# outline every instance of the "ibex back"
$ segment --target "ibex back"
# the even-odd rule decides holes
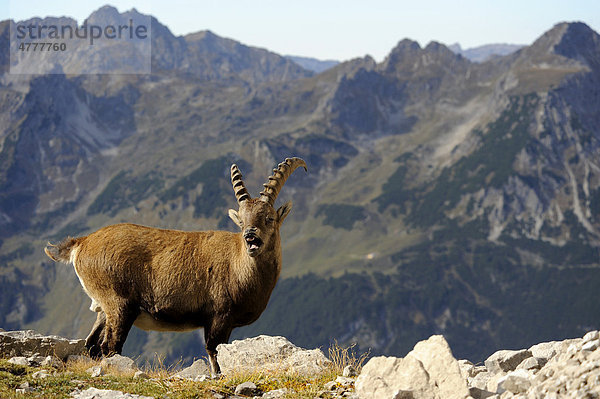
[[[228,214],[241,229],[240,233],[221,231],[188,232],[153,228],[131,224],[119,224],[105,227],[85,237],[68,238],[57,245],[48,244],[45,253],[54,260],[73,264],[84,291],[92,300],[91,310],[98,312],[96,321],[86,340],[86,347],[94,358],[120,352],[132,325],[146,330],[181,331],[203,328],[212,374],[220,374],[216,347],[227,342],[233,328],[253,323],[264,310],[279,276],[282,262],[279,229],[292,207],[291,201],[275,210],[274,203],[286,180],[297,167],[306,165],[301,158],[286,158],[269,177],[259,198],[251,198],[243,182],[241,173],[236,165],[231,166],[231,180],[239,207],[237,211],[230,209]]]

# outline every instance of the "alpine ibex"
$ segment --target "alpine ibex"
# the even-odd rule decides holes
[[[291,209],[291,201],[274,210],[274,203],[282,187],[295,169],[306,164],[302,159],[293,157],[279,164],[265,184],[259,198],[251,198],[242,179],[241,173],[235,164],[231,166],[231,181],[240,210],[229,209],[229,216],[241,228],[241,232],[211,231],[189,232],[153,228],[130,224],[118,224],[105,227],[87,236],[66,239],[57,245],[48,244],[44,251],[52,260],[73,264],[83,289],[92,300],[91,310],[99,313],[86,341],[86,347],[94,357],[120,353],[132,324],[145,330],[182,331],[203,328],[206,348],[213,376],[221,373],[217,358],[217,345],[227,342],[233,328],[249,324],[257,320],[265,308],[278,279],[282,262],[279,228]]]

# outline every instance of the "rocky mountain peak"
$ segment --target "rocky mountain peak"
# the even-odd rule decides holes
[[[118,10],[114,6],[106,5],[93,12],[89,16],[86,20],[88,24],[89,23],[98,24],[102,24],[113,23],[117,21],[122,17]]]
[[[553,52],[568,58],[577,60],[586,64],[594,69],[600,65],[600,36],[588,26],[584,23],[578,22],[566,23],[559,25],[563,32],[558,43],[554,47]]]
[[[470,62],[460,55],[453,52],[445,45],[434,41],[429,43],[424,49],[416,42],[408,39],[404,39],[398,43],[396,47],[389,54],[381,65],[381,69],[387,73],[404,74],[419,74],[443,64],[449,66],[452,70],[457,63],[466,65]]]
[[[580,22],[564,22],[556,25],[535,41],[530,47],[526,49],[525,55],[530,58],[543,58],[549,55],[559,55],[591,67],[599,64],[598,55],[600,48],[600,36],[585,24]]]

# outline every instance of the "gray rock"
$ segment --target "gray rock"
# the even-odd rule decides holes
[[[474,399],[486,399],[491,397],[495,395],[495,393],[493,392],[487,391],[487,390],[474,387],[470,387],[469,390],[470,396]]]
[[[85,371],[91,375],[91,377],[97,377],[105,375],[105,371],[104,370],[100,365],[96,365],[96,366],[91,367]]]
[[[600,348],[600,340],[598,339],[595,340],[586,342],[582,345],[582,346],[581,350],[586,351],[595,351],[599,346]]]
[[[20,383],[19,388],[16,389],[16,393],[25,394],[34,392],[35,390],[34,388],[30,386],[29,382],[25,382],[21,384]]]
[[[77,399],[154,399],[153,397],[127,393],[124,393],[120,391],[109,390],[99,389],[91,387],[83,391],[75,391],[70,394],[71,397]]]
[[[202,359],[198,359],[190,366],[173,375],[175,376],[173,377],[192,380],[196,380],[197,378],[209,376],[211,375],[210,369],[206,362]]]
[[[445,399],[458,398],[463,398],[469,395],[466,379],[462,377],[458,362],[454,357],[450,348],[443,336],[439,335],[435,335],[424,341],[418,342],[413,349],[407,356],[412,356],[421,361],[430,378],[432,383],[438,388],[440,397]]]
[[[331,363],[319,349],[309,350],[297,347],[283,337],[261,336],[234,341],[230,344],[222,344],[217,347],[219,364],[223,374],[230,374],[236,372],[288,372],[303,375],[314,375],[322,373]]]
[[[36,379],[43,379],[48,378],[51,374],[47,372],[49,371],[44,370],[40,370],[33,373],[32,372],[32,377]]]
[[[365,399],[371,398],[392,399],[405,398],[420,399],[449,399],[458,398],[463,399],[469,396],[469,392],[466,381],[462,376],[458,362],[453,356],[447,343],[442,336],[432,336],[428,340],[417,343],[414,348],[405,358],[383,357],[372,358],[364,367],[355,384],[358,397]]]
[[[347,365],[343,370],[342,376],[345,377],[354,377],[358,376],[358,374],[355,368],[351,365]]]
[[[36,333],[32,330],[24,330],[22,331],[14,331],[0,332],[0,356],[4,357],[23,356],[30,356],[37,353],[42,356],[54,355],[64,361],[70,355],[85,353],[84,340],[71,340],[56,336],[44,336]]]
[[[537,370],[541,369],[546,362],[544,359],[537,358],[532,356],[524,360],[517,366],[516,370],[522,369],[527,370]]]
[[[488,372],[481,372],[476,375],[471,379],[469,381],[469,385],[470,387],[474,387],[483,390],[487,390],[487,385],[492,376],[492,374]]]
[[[287,395],[293,393],[290,389],[286,388],[281,388],[279,389],[278,389],[266,392],[262,397],[262,399],[281,399],[285,397]]]
[[[130,358],[120,355],[116,354],[110,357],[102,359],[100,366],[104,368],[112,368],[116,370],[121,373],[133,373],[138,370],[134,360]]]
[[[504,350],[498,351],[493,354],[484,362],[487,369],[493,373],[513,371],[525,359],[532,356],[532,352],[524,349],[522,350]]]
[[[586,333],[583,338],[583,342],[586,343],[592,341],[594,341],[600,339],[600,332],[598,331],[591,331],[587,333]]]
[[[22,366],[29,366],[29,362],[27,358],[22,356],[15,356],[17,357],[13,357],[8,360],[9,363]]]
[[[381,356],[370,359],[363,368],[355,384],[357,394],[364,399],[395,399],[401,397],[400,393],[405,391],[407,395],[412,395],[413,399],[420,398],[434,398],[430,385],[429,376],[422,363],[413,357],[408,356],[404,358],[388,357]]]
[[[508,391],[514,394],[525,393],[532,386],[532,382],[533,378],[532,374],[526,370],[520,369],[511,372],[501,378],[498,383],[497,393],[502,393]]]
[[[38,367],[42,365],[41,364],[46,358],[46,356],[41,356],[37,353],[27,358],[28,361],[30,366],[34,367]]]
[[[145,380],[150,378],[150,376],[146,373],[140,370],[138,370],[134,375],[134,377],[133,378],[137,380]]]
[[[533,356],[547,361],[551,359],[556,355],[566,353],[568,349],[571,345],[578,345],[582,343],[584,339],[578,338],[576,339],[569,339],[562,341],[555,341],[545,342],[534,345],[529,349]]]
[[[241,384],[237,385],[234,392],[236,395],[253,396],[262,394],[262,390],[261,392],[254,383],[250,381],[248,381]]]
[[[344,388],[348,388],[353,386],[355,382],[356,381],[352,378],[348,377],[338,376],[335,381],[336,384]]]
[[[57,369],[63,369],[64,367],[64,363],[62,362],[57,358],[53,356],[48,356],[42,360],[40,364],[43,367],[51,367]]]
[[[467,360],[461,359],[463,360],[458,360],[458,364],[461,372],[461,375],[466,379],[470,377],[473,377],[473,373],[474,367],[473,363]]]

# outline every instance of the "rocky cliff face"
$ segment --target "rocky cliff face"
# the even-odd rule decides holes
[[[2,275],[7,287],[17,274],[32,292],[0,309],[0,323],[22,324],[57,333],[85,335],[92,316],[70,268],[51,267],[40,250],[47,241],[86,233],[107,224],[123,221],[183,229],[234,228],[225,213],[235,203],[227,177],[230,162],[241,166],[249,188],[260,187],[273,165],[290,155],[301,156],[308,162],[310,174],[287,183],[280,200],[294,199],[294,210],[283,229],[284,271],[269,308],[257,323],[238,333],[238,337],[265,332],[288,335],[303,346],[327,345],[331,337],[373,348],[374,353],[405,354],[417,340],[435,333],[443,333],[459,356],[482,359],[496,348],[572,336],[596,327],[600,309],[593,299],[600,277],[598,262],[600,191],[598,146],[600,139],[600,75],[598,34],[583,24],[558,24],[532,44],[510,55],[476,64],[435,42],[423,48],[411,40],[402,40],[379,65],[370,57],[344,62],[319,74],[310,73],[278,55],[204,32],[177,38],[152,17],[152,75],[52,75],[27,77],[3,73],[0,79],[0,246]],[[138,352],[172,342],[173,356],[199,347],[197,336],[146,335],[134,330],[133,346]],[[90,16],[90,20],[139,17],[134,10],[121,15],[107,6]],[[0,37],[6,38],[10,23],[0,24]]]

